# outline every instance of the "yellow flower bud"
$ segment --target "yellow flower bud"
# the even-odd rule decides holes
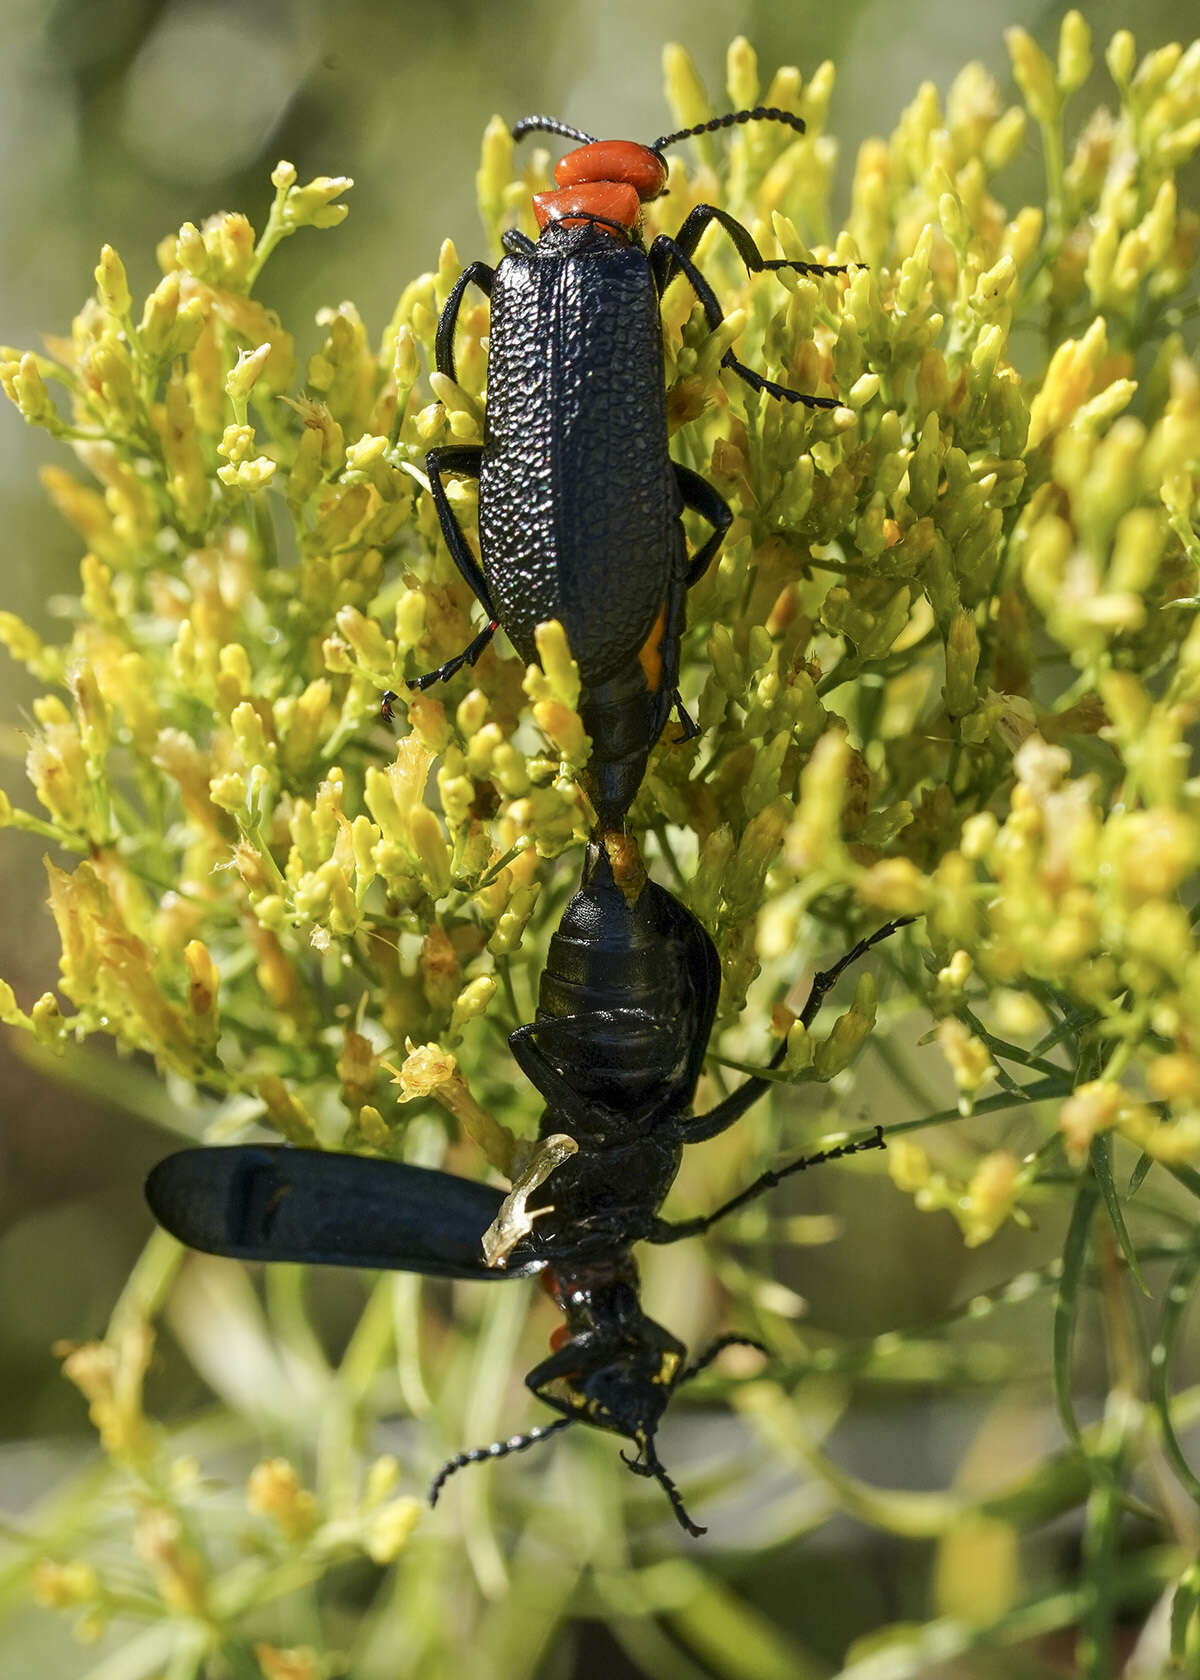
[[[853,1007],[836,1020],[827,1038],[816,1047],[813,1064],[816,1076],[820,1081],[828,1081],[848,1066],[875,1024],[876,990],[873,975],[865,972],[858,980]]]
[[[44,1608],[62,1610],[76,1607],[96,1599],[100,1593],[99,1577],[91,1564],[81,1561],[74,1561],[63,1564],[44,1557],[35,1565],[31,1580],[31,1590],[35,1602]]]
[[[484,1013],[496,992],[496,980],[490,975],[482,975],[471,981],[459,994],[453,1006],[450,1023],[451,1033],[461,1032],[466,1023]]]
[[[1058,1125],[1066,1140],[1068,1153],[1076,1163],[1086,1158],[1093,1138],[1116,1124],[1126,1096],[1119,1085],[1104,1081],[1094,1081],[1082,1085],[1064,1102],[1060,1110]]]
[[[200,940],[193,940],[185,947],[184,956],[188,974],[188,1010],[196,1024],[205,1024],[215,1036],[218,992],[220,983],[219,975],[206,946]]]
[[[1070,93],[1082,86],[1090,73],[1092,65],[1091,46],[1091,30],[1080,11],[1072,9],[1063,18],[1060,29],[1057,76],[1059,86],[1063,93]]]
[[[950,1065],[957,1086],[964,1099],[971,1099],[987,1081],[994,1077],[996,1071],[986,1045],[972,1035],[965,1025],[955,1017],[949,1017],[940,1022],[937,1029],[937,1040]]]
[[[95,270],[98,297],[101,305],[109,314],[122,321],[128,317],[132,301],[123,264],[112,246],[105,244],[102,249],[99,263]]]
[[[412,1497],[394,1499],[371,1516],[364,1538],[364,1550],[375,1564],[382,1567],[393,1562],[406,1545],[422,1515],[422,1502]]]
[[[318,1137],[313,1120],[282,1079],[274,1075],[269,1075],[258,1082],[258,1093],[265,1105],[268,1120],[287,1141],[301,1147],[317,1147]]]
[[[989,1240],[1011,1214],[1020,1185],[1020,1164],[1015,1156],[1005,1150],[996,1150],[987,1155],[977,1168],[967,1188],[962,1222],[966,1247],[976,1247]]]
[[[1127,85],[1133,72],[1136,59],[1136,46],[1134,37],[1129,30],[1119,30],[1111,39],[1106,50],[1106,62],[1115,83],[1121,88]]]
[[[180,1518],[166,1507],[150,1505],[143,1508],[135,1532],[135,1547],[138,1554],[153,1572],[161,1597],[168,1608],[179,1614],[201,1618],[207,1613],[203,1558],[186,1538]]]
[[[252,1512],[269,1517],[290,1542],[299,1543],[312,1534],[318,1519],[315,1496],[303,1487],[295,1467],[285,1458],[277,1458],[256,1464],[248,1479],[246,1493],[247,1506]]]
[[[1006,30],[1005,35],[1015,78],[1035,119],[1044,127],[1057,122],[1060,106],[1060,97],[1053,68],[1049,60],[1026,30],[1018,26]]]
[[[524,685],[531,698],[554,699],[573,712],[577,708],[581,685],[578,667],[570,652],[564,628],[558,621],[549,621],[535,627],[535,637],[545,688],[540,688],[534,674],[537,668],[531,668]]]
[[[226,393],[239,416],[244,415],[247,399],[258,381],[273,350],[272,343],[262,343],[252,351],[239,350],[237,361],[224,380]]]

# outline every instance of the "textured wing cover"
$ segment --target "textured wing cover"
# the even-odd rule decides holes
[[[168,1157],[149,1174],[146,1198],[158,1222],[188,1246],[228,1257],[267,1261],[298,1261],[402,1271],[461,1278],[519,1277],[540,1269],[540,1261],[522,1265],[518,1254],[505,1272],[492,1270],[485,1265],[480,1239],[504,1200],[500,1190],[432,1169],[326,1152],[267,1146],[189,1149]]]
[[[659,304],[644,254],[606,241],[606,249],[576,256],[509,256],[499,266],[493,291],[486,438],[479,485],[482,562],[505,629],[524,659],[535,659],[534,627],[551,616],[563,621],[585,685],[595,688],[635,660],[658,618],[671,576],[681,574],[684,560],[680,497],[669,456]]]

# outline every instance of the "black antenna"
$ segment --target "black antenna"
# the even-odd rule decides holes
[[[592,143],[596,137],[579,130],[557,119],[539,115],[532,115],[517,122],[511,129],[512,140],[517,141],[532,132],[545,132],[576,141],[582,144]]]
[[[527,1433],[458,1454],[443,1465],[432,1483],[429,1494],[430,1505],[435,1506],[442,1488],[449,1477],[458,1470],[468,1465],[506,1456],[522,1451],[577,1421],[576,1417],[563,1417],[548,1425],[536,1427]]]
[[[760,107],[724,115],[662,137],[653,142],[648,149],[657,153],[679,141],[754,121],[773,121],[782,123],[802,134],[806,132],[806,125],[803,119],[794,113],[778,108]]]

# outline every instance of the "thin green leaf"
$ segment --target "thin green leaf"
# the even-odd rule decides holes
[[[1126,1506],[1124,1483],[1128,1473],[1129,1445],[1137,1430],[1141,1407],[1121,1390],[1113,1390],[1096,1438],[1089,1468],[1098,1471],[1087,1503],[1082,1555],[1086,1602],[1077,1642],[1077,1658],[1081,1674],[1088,1680],[1109,1680],[1113,1672],[1113,1634],[1117,1603],[1116,1579],[1118,1566],[1120,1525]]]
[[[1062,1271],[1056,1303],[1053,1332],[1053,1352],[1055,1396],[1060,1418],[1068,1437],[1082,1449],[1080,1426],[1075,1413],[1071,1389],[1071,1356],[1080,1288],[1086,1266],[1090,1226],[1101,1195],[1095,1180],[1090,1174],[1080,1182],[1064,1249]]]
[[[1111,1140],[1106,1134],[1093,1137],[1090,1152],[1092,1169],[1102,1192],[1110,1221],[1131,1273],[1143,1294],[1149,1297],[1150,1291],[1142,1275],[1134,1246],[1128,1231],[1112,1169]]]
[[[1196,1247],[1178,1266],[1168,1288],[1159,1336],[1151,1352],[1151,1389],[1153,1402],[1158,1412],[1164,1447],[1181,1481],[1193,1499],[1200,1504],[1200,1482],[1185,1456],[1175,1430],[1170,1411],[1169,1378],[1174,1347],[1200,1268],[1200,1247]]]
[[[1129,1199],[1135,1196],[1148,1174],[1153,1164],[1153,1158],[1147,1153],[1143,1151],[1131,1174],[1127,1192]]]
[[[1195,1196],[1200,1199],[1200,1173],[1189,1167],[1181,1165],[1168,1165],[1167,1169],[1175,1179]]]
[[[1170,1647],[1172,1658],[1179,1662],[1183,1661],[1187,1654],[1188,1632],[1200,1602],[1200,1560],[1196,1560],[1182,1573],[1172,1601],[1171,1618]]]

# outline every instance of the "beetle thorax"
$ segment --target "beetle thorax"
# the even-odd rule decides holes
[[[643,203],[661,194],[668,174],[662,157],[650,148],[630,141],[593,141],[567,154],[555,167],[556,190],[533,195],[533,208],[540,230],[556,223],[577,227],[584,218],[613,238],[636,237]]]

